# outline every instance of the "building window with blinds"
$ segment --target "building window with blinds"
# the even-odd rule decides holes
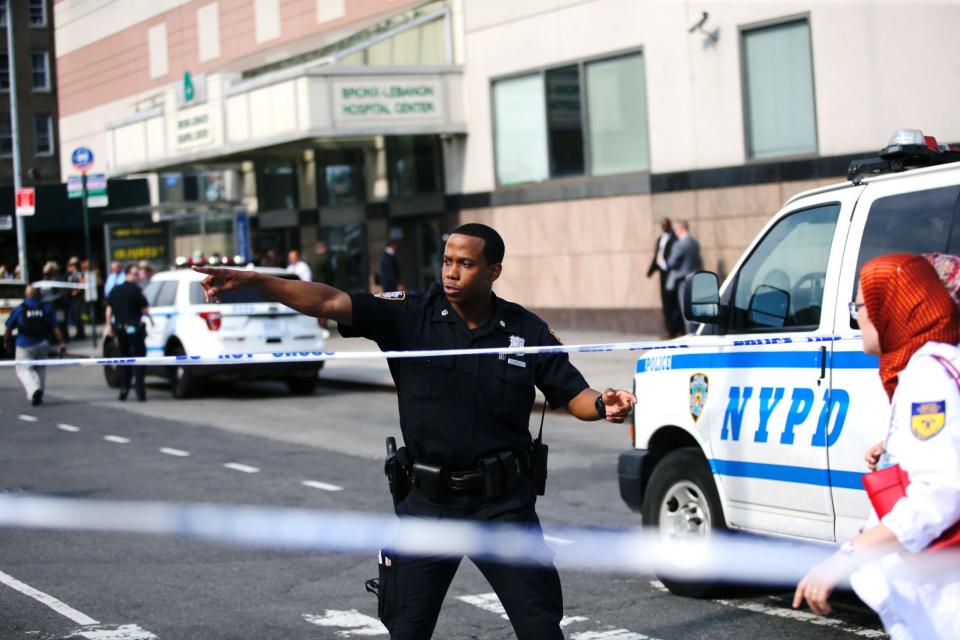
[[[743,30],[741,34],[741,52],[747,156],[754,159],[812,154],[817,152],[817,140],[810,28],[807,18],[768,26]]]
[[[36,51],[30,53],[31,59],[31,67],[32,89],[35,91],[50,91],[50,84],[49,53],[46,51]]]
[[[576,176],[599,176],[647,171],[649,164],[644,65],[641,52],[616,57],[584,61],[508,79],[497,80],[492,83],[495,159],[497,183],[502,186]]]
[[[12,155],[13,143],[10,113],[5,113],[0,115],[0,157],[8,157]]]

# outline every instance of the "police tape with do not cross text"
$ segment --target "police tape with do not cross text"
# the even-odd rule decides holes
[[[591,389],[565,353],[526,354],[493,357],[478,355],[389,361],[395,383],[411,487],[394,508],[399,515],[456,518],[478,521],[511,523],[540,534],[540,524],[534,508],[537,491],[531,472],[532,442],[528,424],[537,386],[552,407],[561,406],[578,419],[623,423],[637,398],[629,391],[609,389],[601,392]],[[342,335],[372,338],[382,350],[512,347],[560,344],[545,322],[522,307],[498,298],[491,288],[502,272],[504,245],[499,233],[484,224],[465,224],[450,234],[443,253],[442,285],[433,284],[426,292],[347,293],[323,284],[287,280],[236,270],[193,267],[209,277],[202,282],[207,300],[217,300],[221,292],[248,286],[258,287],[268,297],[310,316],[331,318],[339,323]],[[380,566],[379,615],[394,639],[431,637],[445,594],[462,558],[398,556],[385,549]],[[529,567],[499,565],[480,558],[471,558],[496,591],[519,638],[562,638],[560,627],[563,609],[559,575],[551,562]]]

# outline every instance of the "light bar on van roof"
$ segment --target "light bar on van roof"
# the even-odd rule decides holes
[[[934,136],[925,136],[920,129],[902,129],[894,132],[887,146],[880,151],[877,157],[858,159],[851,162],[847,172],[849,180],[855,184],[860,184],[865,177],[889,173],[901,172],[909,169],[956,162],[960,162],[960,149],[938,144]]]

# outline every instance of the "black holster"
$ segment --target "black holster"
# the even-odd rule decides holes
[[[408,452],[406,447],[396,448],[396,443],[394,437],[387,437],[386,442],[387,453],[384,466],[384,470],[394,505],[398,505],[408,494],[412,484]]]

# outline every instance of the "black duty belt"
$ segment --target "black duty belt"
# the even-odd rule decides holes
[[[429,498],[436,498],[442,495],[451,493],[472,494],[488,498],[496,498],[511,492],[517,485],[521,475],[526,474],[522,457],[509,449],[483,457],[479,460],[477,468],[469,470],[447,471],[442,467],[416,462],[413,466],[413,476],[415,484],[420,491]]]

